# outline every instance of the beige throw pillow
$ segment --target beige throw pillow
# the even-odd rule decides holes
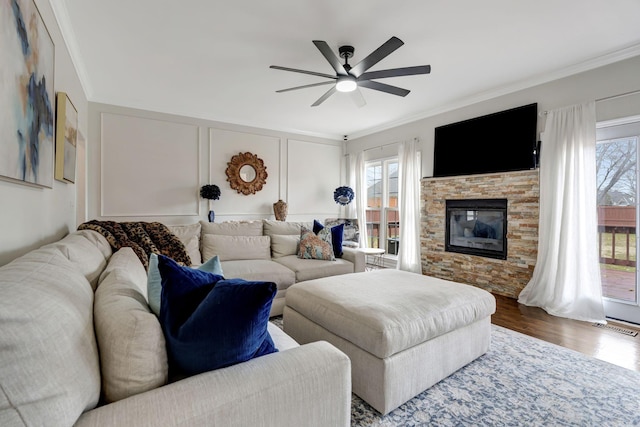
[[[171,232],[177,236],[184,245],[193,265],[200,265],[202,262],[200,250],[200,237],[202,225],[199,222],[194,224],[186,225],[169,225],[167,226]]]
[[[254,220],[252,221],[228,221],[217,223],[212,223],[203,221],[199,221],[202,227],[202,235],[210,234],[236,236],[263,236],[263,224],[262,220]]]
[[[202,254],[205,261],[218,254],[220,261],[237,260],[271,259],[270,236],[235,236],[204,234],[202,242]]]
[[[106,402],[113,402],[162,386],[168,382],[168,364],[165,341],[161,326],[156,316],[151,312],[146,299],[146,273],[141,263],[131,248],[123,247],[112,256],[107,268],[100,278],[100,282],[95,294],[94,311],[94,321],[100,356],[103,394]]]
[[[314,226],[312,222],[290,222],[270,220],[263,220],[264,224],[264,234],[272,236],[277,235],[295,235],[299,237],[302,226],[310,229]]]
[[[273,258],[279,258],[284,256],[293,255],[297,255],[300,239],[299,233],[295,235],[271,235],[271,249]]]

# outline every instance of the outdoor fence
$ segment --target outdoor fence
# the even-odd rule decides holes
[[[631,267],[636,267],[636,210],[635,206],[598,206],[598,215],[599,253],[601,263]]]

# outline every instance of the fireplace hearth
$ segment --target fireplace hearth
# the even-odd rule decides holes
[[[501,259],[507,259],[507,199],[457,199],[455,200],[446,200],[446,216],[445,251]]]

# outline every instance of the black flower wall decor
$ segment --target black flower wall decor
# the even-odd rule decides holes
[[[216,185],[205,185],[201,187],[200,192],[200,196],[203,198],[211,200],[217,200],[220,198],[221,192],[218,186]]]
[[[350,187],[346,186],[342,186],[337,188],[334,192],[334,198],[335,202],[343,206],[349,204],[353,200],[354,196],[354,191]]]

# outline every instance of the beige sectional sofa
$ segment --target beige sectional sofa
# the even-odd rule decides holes
[[[353,248],[343,247],[343,256],[332,261],[298,258],[297,253],[301,230],[303,226],[308,229],[312,229],[314,223],[298,222],[285,222],[270,220],[258,220],[254,221],[233,221],[217,223],[202,222],[193,225],[168,227],[185,242],[193,262],[203,262],[216,255],[220,257],[221,264],[225,277],[236,277],[248,280],[263,280],[275,282],[278,290],[272,305],[271,316],[282,315],[287,287],[298,282],[330,276],[365,271],[365,256],[363,252]],[[197,244],[193,238],[200,235],[201,259],[195,248]]]
[[[61,240],[32,251],[0,268],[0,426],[201,426],[347,426],[350,422],[351,388],[350,362],[346,355],[325,341],[300,345],[270,322],[269,329],[278,352],[227,367],[175,381],[169,381],[165,341],[159,321],[149,308],[146,298],[146,270],[131,248],[123,248],[114,253],[102,235],[90,230],[72,232]],[[173,227],[195,256],[200,238],[191,234],[194,226]],[[225,270],[249,275],[256,264],[252,259],[242,268],[230,259],[223,262]],[[270,274],[263,270],[259,278],[264,279]],[[264,259],[284,268],[283,263]],[[271,266],[275,272],[284,270]]]

